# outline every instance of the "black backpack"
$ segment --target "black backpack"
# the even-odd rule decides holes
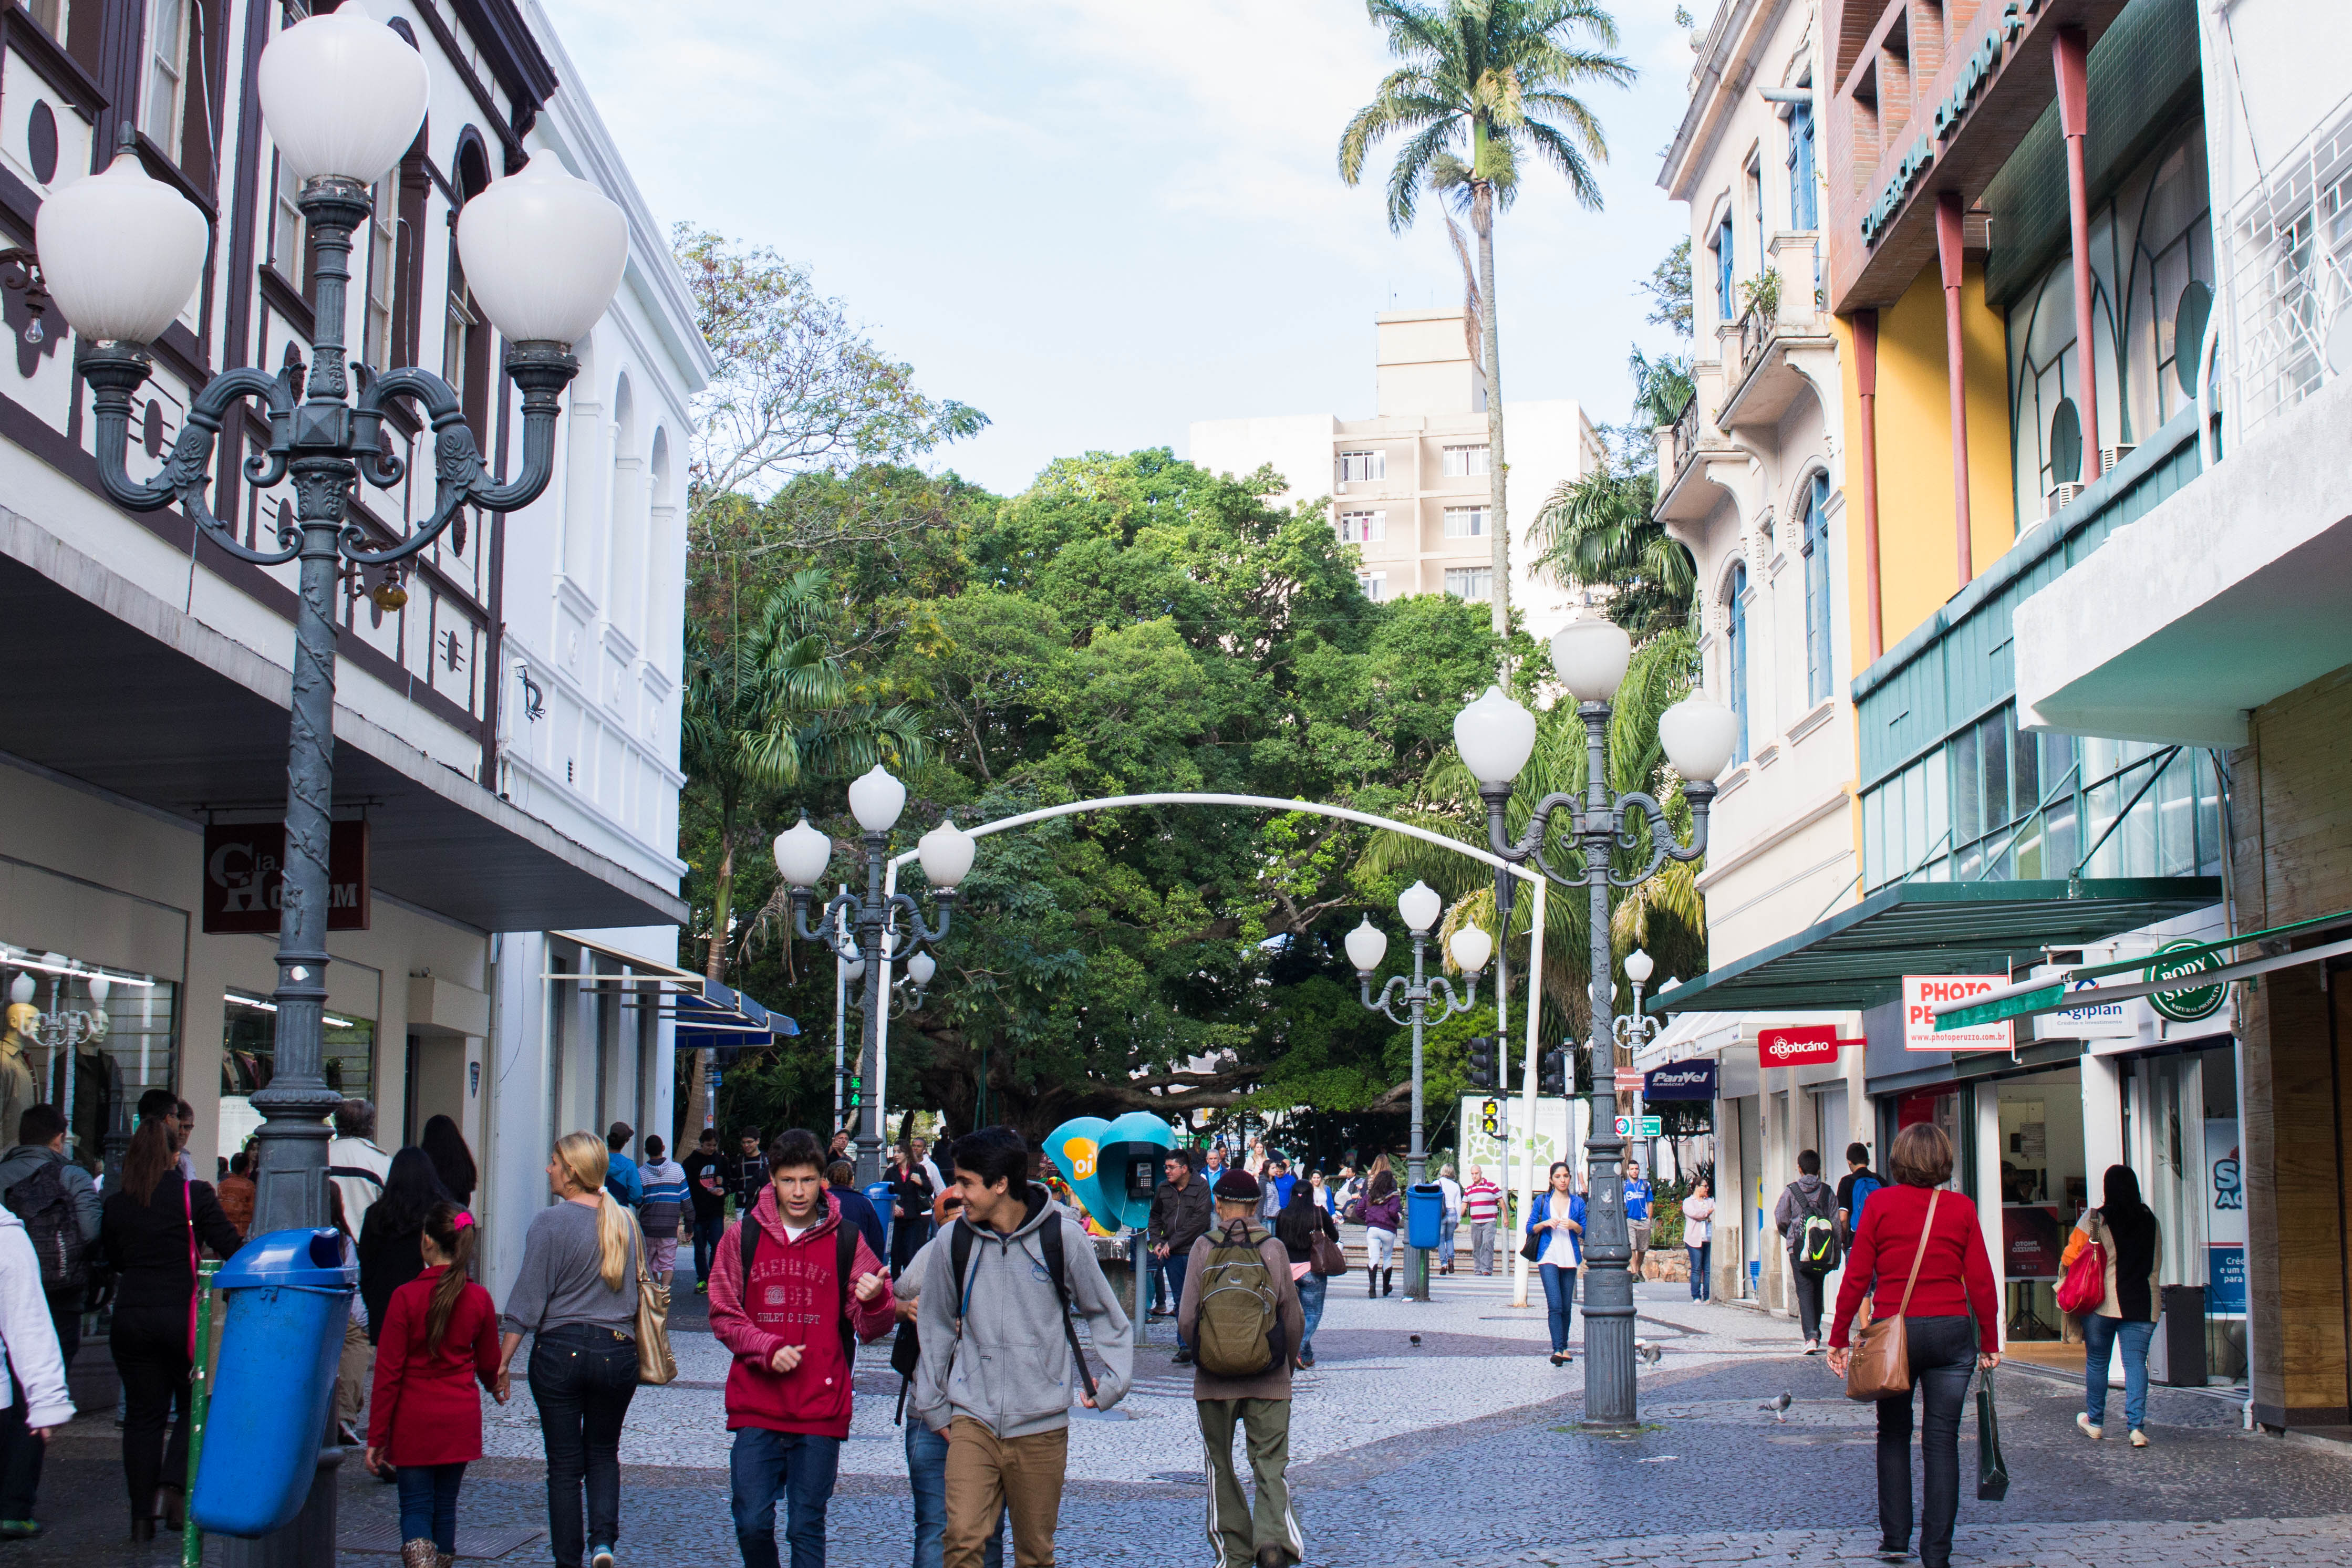
[[[836,1276],[839,1296],[839,1320],[845,1366],[854,1370],[856,1338],[851,1316],[851,1277],[859,1234],[855,1225],[842,1219],[836,1222]],[[748,1316],[753,1264],[761,1229],[754,1213],[747,1213],[739,1223],[743,1293]]]
[[[62,1166],[55,1159],[45,1159],[35,1172],[9,1187],[5,1194],[5,1206],[22,1220],[39,1262],[42,1289],[46,1291],[62,1291],[89,1284],[88,1245],[83,1238],[73,1197],[62,1182]]]

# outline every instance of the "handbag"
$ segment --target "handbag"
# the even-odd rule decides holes
[[[1328,1278],[1348,1273],[1349,1265],[1344,1250],[1322,1226],[1318,1226],[1310,1244],[1310,1268],[1313,1274]]]
[[[2107,1254],[2104,1245],[2095,1240],[2088,1242],[2063,1275],[2054,1295],[2060,1311],[2073,1315],[2095,1312],[2105,1301]]]
[[[677,1368],[666,1326],[669,1305],[669,1290],[653,1281],[646,1269],[644,1236],[639,1228],[635,1250],[638,1296],[635,1316],[635,1341],[640,1385],[664,1385],[677,1379]]]
[[[1533,1223],[1531,1219],[1531,1228],[1524,1232],[1523,1243],[1518,1250],[1518,1255],[1530,1264],[1539,1263],[1545,1239],[1544,1234],[1532,1228]],[[1548,1218],[1549,1209],[1547,1205],[1546,1213]]]
[[[1937,1188],[1932,1190],[1911,1270],[1896,1314],[1874,1321],[1856,1336],[1847,1367],[1847,1397],[1858,1402],[1907,1395],[1913,1385],[1904,1320],[1932,1229],[1932,1218],[1942,1190]]]
[[[1992,1372],[1987,1371],[1982,1377],[1977,1396],[1979,1430],[1979,1469],[1977,1495],[1980,1500],[2000,1501],[2004,1499],[2011,1481],[2000,1449]]]

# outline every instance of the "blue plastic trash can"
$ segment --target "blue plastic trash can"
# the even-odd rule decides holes
[[[891,1239],[894,1228],[895,1186],[888,1182],[876,1182],[862,1189],[877,1214],[883,1229],[884,1242],[881,1261],[887,1264],[890,1257]]]
[[[1407,1233],[1405,1244],[1415,1249],[1434,1249],[1439,1246],[1443,1228],[1444,1188],[1438,1184],[1424,1183],[1410,1186],[1407,1195]]]
[[[266,1536],[291,1523],[303,1508],[317,1472],[357,1275],[357,1265],[339,1229],[283,1229],[254,1238],[216,1271],[213,1283],[226,1295],[226,1319],[191,1513],[204,1531],[246,1538]]]

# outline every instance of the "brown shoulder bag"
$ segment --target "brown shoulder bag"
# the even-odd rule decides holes
[[[1848,1361],[1847,1397],[1857,1402],[1907,1395],[1913,1385],[1904,1319],[1932,1230],[1933,1215],[1942,1189],[1932,1189],[1911,1271],[1895,1315],[1877,1317],[1858,1333]]]

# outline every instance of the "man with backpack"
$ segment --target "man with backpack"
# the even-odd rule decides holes
[[[1867,1146],[1858,1142],[1850,1144],[1845,1153],[1849,1172],[1839,1183],[1837,1190],[1837,1220],[1841,1239],[1849,1248],[1861,1222],[1864,1204],[1871,1194],[1884,1186],[1885,1183],[1869,1166],[1870,1155]]]
[[[0,1201],[22,1221],[40,1265],[41,1286],[57,1336],[62,1363],[69,1367],[79,1345],[81,1313],[88,1295],[89,1254],[100,1231],[101,1198],[89,1172],[66,1158],[67,1122],[56,1106],[37,1103],[22,1113],[16,1128],[17,1143],[0,1157]]]
[[[982,1546],[1007,1509],[1021,1564],[1051,1565],[1067,1455],[1070,1405],[1108,1409],[1127,1392],[1132,1370],[1132,1327],[1100,1269],[1082,1222],[1030,1177],[1031,1151],[1017,1131],[998,1125],[957,1139],[952,1158],[963,1216],[922,1258],[919,1315],[919,1354],[909,1406],[917,1419],[947,1437],[944,1568],[981,1568]],[[1069,1315],[1074,1308],[1086,1318],[1103,1374],[1097,1381],[1080,1350]]]
[[[1291,1504],[1286,1477],[1293,1370],[1304,1333],[1304,1316],[1286,1246],[1271,1232],[1251,1222],[1260,1198],[1259,1185],[1245,1170],[1229,1173],[1218,1187],[1215,1224],[1192,1245],[1179,1311],[1178,1330],[1194,1347],[1194,1396],[1208,1463],[1211,1505],[1208,1533],[1216,1568],[1283,1568],[1304,1558],[1304,1542]],[[1238,1480],[1233,1453],[1235,1425],[1241,1427],[1256,1493],[1254,1508]]]
[[[825,1191],[824,1150],[812,1133],[795,1129],[778,1135],[766,1154],[767,1184],[719,1247],[709,1297],[712,1333],[734,1354],[724,1391],[729,1429],[736,1435],[730,1458],[730,1506],[745,1568],[778,1568],[774,1504],[782,1498],[793,1568],[824,1568],[826,1511],[835,1488],[840,1448],[850,1430],[855,1343],[882,1337],[897,1320],[885,1267]]]
[[[1820,1354],[1820,1330],[1825,1279],[1839,1267],[1843,1254],[1837,1224],[1835,1191],[1821,1179],[1821,1158],[1817,1150],[1806,1149],[1798,1155],[1799,1177],[1785,1188],[1775,1207],[1775,1228],[1785,1239],[1790,1257],[1792,1282],[1805,1342],[1804,1355]]]

